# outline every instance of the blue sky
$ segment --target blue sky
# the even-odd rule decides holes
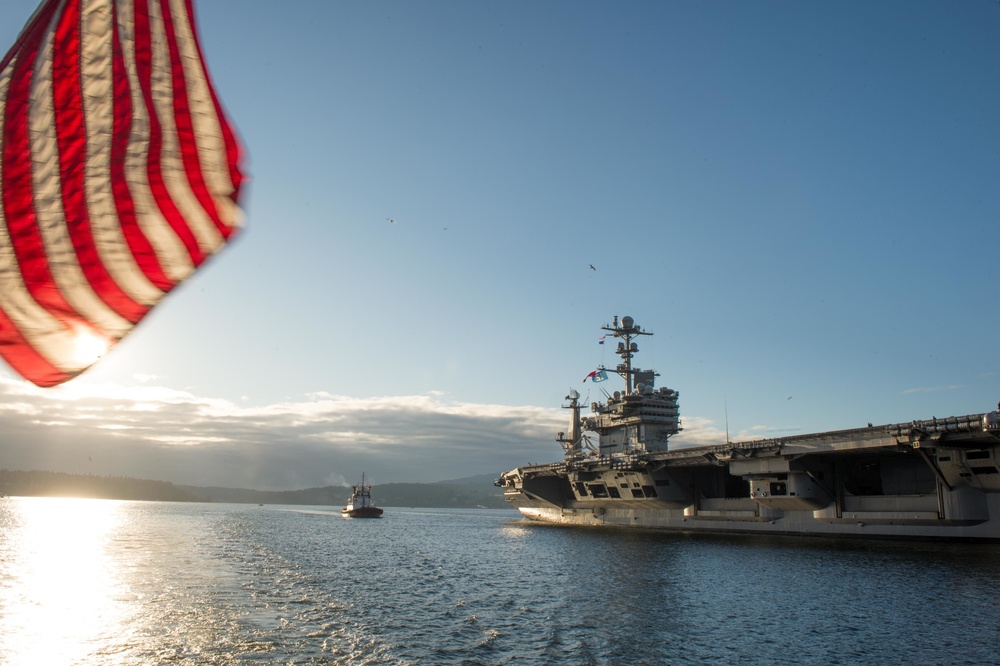
[[[1000,400],[996,244],[1000,207],[1000,4],[992,0],[887,2],[233,2],[195,1],[205,53],[219,93],[248,149],[247,229],[236,242],[167,299],[106,360],[61,390],[32,390],[3,368],[0,383],[8,404],[0,423],[20,444],[0,443],[0,466],[131,474],[188,483],[296,488],[369,472],[377,482],[454,478],[559,458],[562,398],[571,387],[597,394],[580,380],[597,365],[618,359],[596,340],[613,316],[628,314],[656,336],[642,340],[638,364],[660,371],[659,383],[680,390],[686,442],[725,441],[726,417],[733,438],[751,438],[988,411]],[[34,0],[6,2],[0,37],[5,49],[34,8]]]

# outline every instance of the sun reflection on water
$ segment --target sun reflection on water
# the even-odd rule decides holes
[[[122,502],[102,500],[52,498],[9,498],[0,503],[0,664],[69,664],[85,660],[122,627],[128,607],[121,602],[125,584],[109,543],[123,520]]]

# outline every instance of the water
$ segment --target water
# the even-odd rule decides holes
[[[343,520],[332,507],[184,504],[29,498],[0,499],[0,664],[557,664],[674,664],[714,662],[732,664],[975,664],[998,663],[1000,547],[630,533],[527,525],[507,511],[389,509],[381,520]]]

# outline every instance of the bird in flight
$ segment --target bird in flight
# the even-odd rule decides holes
[[[386,218],[388,223],[393,224],[395,224],[395,220],[390,218]]]
[[[593,264],[589,264],[589,268],[593,271],[596,271],[596,269]]]

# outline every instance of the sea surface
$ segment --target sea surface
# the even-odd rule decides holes
[[[988,664],[1000,663],[1000,547],[993,546],[619,532],[525,524],[515,511],[387,508],[382,520],[344,520],[336,507],[193,504],[35,498],[0,498],[0,663],[4,665],[269,664]]]

